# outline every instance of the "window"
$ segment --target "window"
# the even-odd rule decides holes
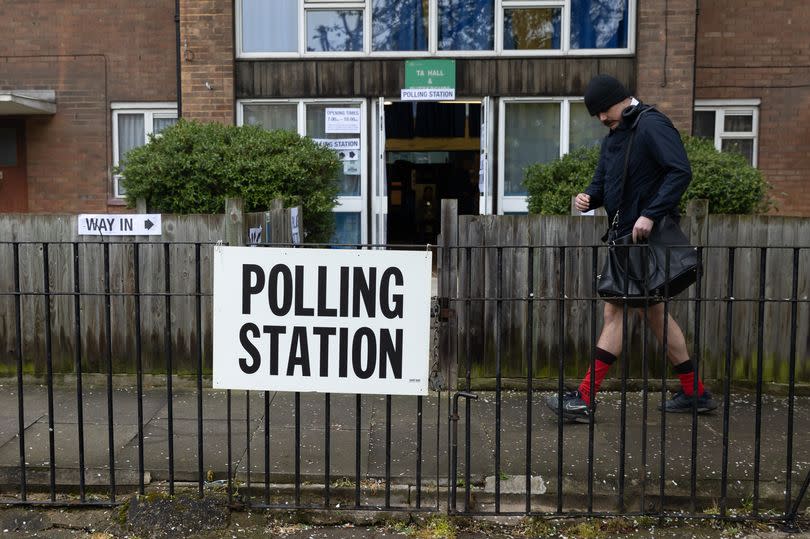
[[[177,122],[177,111],[175,103],[112,103],[113,140],[113,165],[125,169],[126,154],[131,150],[144,145],[149,139],[149,135],[155,135]],[[120,184],[121,175],[113,175],[113,197],[121,198],[126,194]]]
[[[607,133],[607,128],[590,116],[581,98],[553,98],[543,99],[505,98],[501,101],[499,135],[499,162],[503,164],[499,169],[499,182],[502,187],[499,193],[499,213],[524,213],[528,210],[526,189],[523,184],[526,167],[532,164],[550,162],[575,149],[597,145]]]
[[[693,118],[693,135],[711,140],[717,150],[726,152],[731,151],[742,154],[753,167],[757,165],[757,150],[758,116],[759,100],[731,100],[727,101],[703,100],[696,100]]]
[[[499,56],[632,54],[634,50],[634,34],[636,0],[237,0],[237,56],[241,58],[329,56]]]
[[[242,100],[237,105],[237,125],[258,124],[266,129],[287,129],[323,142],[335,140],[347,140],[347,151],[341,151],[343,166],[337,177],[340,187],[337,205],[335,209],[336,227],[332,243],[357,244],[366,241],[362,224],[365,220],[366,151],[365,100],[322,100],[303,99],[299,100]]]

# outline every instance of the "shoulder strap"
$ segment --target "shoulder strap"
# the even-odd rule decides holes
[[[632,128],[625,155],[623,171],[621,192],[619,200],[622,200],[627,181],[629,164],[629,159],[636,131]],[[615,214],[612,223],[609,224],[608,229],[608,233],[605,234],[605,238],[611,229],[615,229],[618,225],[619,217],[622,208],[618,208]]]

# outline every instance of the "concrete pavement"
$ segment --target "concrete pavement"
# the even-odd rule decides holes
[[[423,398],[421,456],[417,452],[417,397],[392,397],[389,447],[386,443],[386,397],[363,395],[360,425],[357,430],[355,395],[331,395],[330,440],[330,477],[333,487],[353,487],[359,435],[360,473],[366,487],[380,484],[386,474],[386,454],[389,449],[391,482],[399,492],[408,491],[411,502],[419,459],[424,492],[448,482],[448,394]],[[521,503],[525,490],[527,402],[525,392],[504,391],[501,398],[500,471],[496,473],[496,394],[480,391],[478,401],[472,401],[469,422],[471,490],[483,509],[498,477],[504,502]],[[265,437],[265,393],[233,391],[231,402],[231,460],[236,479],[245,483],[249,468],[251,482],[264,483],[266,447],[269,453],[270,482],[285,484],[295,480],[295,415],[294,394],[268,392],[269,438]],[[660,478],[660,392],[649,395],[646,438],[642,428],[642,394],[629,392],[627,403],[624,488],[628,506],[640,497],[642,486],[649,497],[658,494]],[[756,452],[754,395],[738,392],[731,396],[728,455],[729,496],[739,501],[753,496]],[[764,396],[760,445],[760,496],[779,509],[783,508],[786,477],[787,398]],[[113,396],[113,441],[116,481],[122,492],[131,492],[138,481],[138,409],[133,376],[115,376]],[[543,403],[549,392],[534,392],[531,408],[531,456],[532,491],[538,504],[556,504],[558,455],[557,420]],[[594,431],[594,487],[597,497],[614,500],[620,485],[620,393],[604,392],[600,394]],[[83,395],[85,478],[88,485],[106,485],[109,480],[109,434],[105,378],[96,376],[85,379]],[[198,481],[198,399],[194,381],[175,379],[172,404],[173,422],[174,480]],[[50,466],[47,388],[33,381],[24,388],[24,431],[27,477],[30,488],[48,486]],[[76,386],[60,380],[53,393],[56,480],[60,488],[79,484],[79,445]],[[144,464],[147,483],[168,480],[168,397],[165,387],[147,385],[143,395]],[[300,473],[308,491],[317,492],[324,481],[325,443],[325,395],[301,394]],[[228,431],[226,392],[211,389],[208,381],[202,397],[203,469],[207,480],[226,480]],[[714,413],[699,417],[696,470],[697,493],[704,504],[715,503],[720,498],[723,448],[723,406]],[[20,466],[16,379],[4,379],[0,385],[0,479],[4,499],[19,492]],[[666,416],[665,482],[667,499],[675,501],[689,496],[691,467],[691,415]],[[587,489],[589,426],[565,423],[562,470],[566,508],[582,507]],[[796,397],[792,489],[795,496],[810,466],[810,448],[807,443],[810,424],[810,397]],[[465,478],[467,421],[462,400],[459,424],[458,479]],[[465,497],[461,484],[459,498]],[[159,384],[161,376],[150,380]]]

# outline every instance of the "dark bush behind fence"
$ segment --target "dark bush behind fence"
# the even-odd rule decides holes
[[[354,396],[356,474],[347,482],[354,491],[348,507],[396,510],[438,510],[445,506],[453,513],[546,514],[649,514],[732,518],[729,508],[729,427],[732,387],[739,382],[751,382],[754,389],[752,508],[740,517],[794,520],[807,487],[806,470],[797,470],[793,444],[796,384],[808,381],[808,278],[810,221],[786,218],[706,216],[697,211],[682,224],[699,249],[704,268],[698,284],[685,296],[667,304],[667,309],[680,321],[696,361],[722,400],[722,450],[718,516],[698,509],[698,417],[693,411],[690,432],[689,510],[667,511],[667,420],[661,413],[657,434],[647,423],[660,413],[647,410],[654,386],[665,399],[668,371],[663,367],[664,350],[647,336],[643,322],[626,328],[630,342],[614,375],[621,391],[618,406],[618,469],[607,476],[616,486],[616,505],[610,512],[596,507],[594,423],[589,426],[587,442],[587,487],[578,506],[566,497],[565,439],[562,422],[557,422],[550,498],[538,500],[531,487],[539,458],[546,465],[553,454],[535,454],[539,389],[559,390],[580,378],[591,362],[602,309],[593,291],[604,248],[597,241],[606,224],[602,218],[456,216],[454,202],[443,201],[441,246],[433,247],[438,266],[438,355],[434,357],[436,394],[426,398],[384,398],[385,471],[373,479],[382,480],[384,501],[370,502],[361,493],[361,421],[372,398]],[[45,218],[0,216],[0,230],[14,229],[13,240],[0,242],[3,369],[17,378],[20,491],[11,503],[30,503],[23,412],[28,373],[46,374],[48,404],[48,484],[52,504],[61,485],[57,480],[55,448],[53,378],[57,371],[75,376],[79,437],[79,484],[81,503],[99,503],[86,498],[82,372],[106,373],[108,441],[108,503],[118,502],[114,445],[113,373],[136,372],[138,408],[137,464],[139,491],[143,493],[145,465],[142,406],[144,372],[165,373],[168,408],[167,460],[163,474],[174,492],[173,375],[189,372],[196,382],[197,470],[193,475],[202,496],[211,457],[203,454],[203,429],[204,375],[210,369],[211,293],[210,257],[215,241],[228,237],[239,243],[238,233],[222,231],[222,217],[164,217],[164,226],[176,229],[161,241],[58,240],[36,228],[75,230],[75,222],[42,225]],[[264,464],[258,490],[251,490],[252,473],[243,474],[248,486],[240,496],[254,507],[332,508],[337,494],[330,494],[333,421],[331,396],[293,395],[294,456],[292,473],[271,474],[269,392],[252,395],[264,399]],[[784,420],[784,503],[776,516],[764,513],[760,490],[764,382],[787,383],[787,414]],[[494,388],[493,424],[481,428],[492,429],[492,504],[473,502],[475,451],[473,441],[476,384]],[[317,501],[302,499],[302,486],[314,469],[302,464],[301,397],[322,399],[323,446],[318,464],[324,485]],[[641,483],[627,483],[628,382],[633,378],[641,381]],[[231,461],[232,425],[243,420],[250,431],[252,394],[246,392],[240,418],[231,415],[232,394],[227,392],[227,462],[223,464],[229,500],[233,501],[236,475]],[[516,463],[524,462],[523,503],[502,506],[501,482],[506,461],[513,474]],[[506,385],[522,390],[525,411],[519,424],[502,409]],[[414,416],[412,444],[393,445],[391,430],[399,414]],[[270,481],[292,477],[292,502],[273,503],[270,494]],[[392,489],[400,480],[415,485],[415,498],[403,504],[392,503]],[[522,431],[525,437],[518,457],[505,458],[505,436],[512,451]],[[657,436],[657,475],[653,474],[647,444]],[[234,226],[245,229],[251,221],[237,212],[229,214]],[[414,466],[395,476],[391,462],[412,461]],[[793,484],[797,473],[805,478],[797,495]],[[268,222],[269,216],[258,214],[254,222]],[[435,413],[435,423],[422,424]]]

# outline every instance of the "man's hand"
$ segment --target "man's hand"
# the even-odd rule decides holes
[[[590,208],[590,195],[583,193],[579,193],[575,198],[574,204],[576,209],[581,212],[587,212]]]
[[[654,225],[654,221],[644,216],[640,216],[634,225],[632,232],[632,237],[633,243],[646,240],[649,236]]]

